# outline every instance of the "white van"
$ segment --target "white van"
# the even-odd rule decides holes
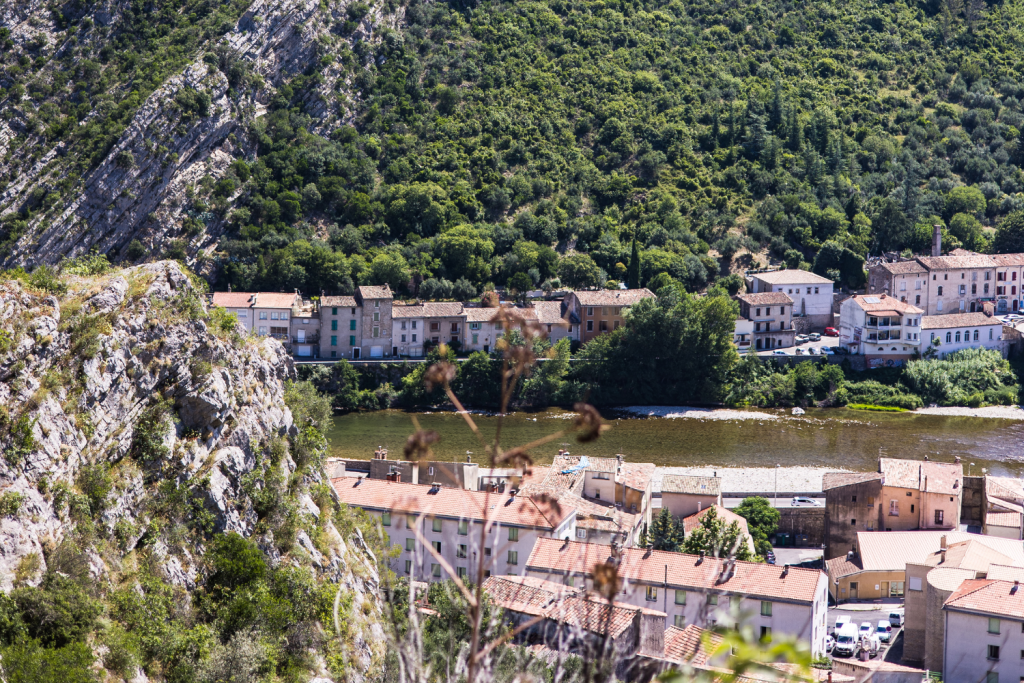
[[[833,656],[853,656],[857,650],[860,638],[858,626],[854,623],[845,623],[836,634],[836,643],[833,652]]]

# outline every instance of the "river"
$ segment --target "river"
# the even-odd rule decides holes
[[[650,462],[665,466],[713,466],[724,467],[823,466],[859,471],[875,471],[879,454],[895,457],[949,461],[960,455],[966,470],[978,475],[983,467],[991,474],[1024,476],[1024,421],[1001,419],[855,411],[847,409],[809,409],[804,416],[792,416],[785,410],[764,410],[758,419],[714,419],[650,417],[624,417],[622,413],[605,412],[610,429],[592,443],[580,444],[568,435],[532,452],[538,465],[549,462],[561,446],[576,454],[610,456],[621,453],[633,462]],[[442,437],[433,450],[438,460],[462,460],[468,451],[475,462],[486,463],[485,452],[459,415],[450,412],[414,413],[392,410],[336,416],[330,435],[333,456],[368,460],[377,446],[388,447],[392,458],[400,458],[406,438],[414,431],[414,416],[424,429],[436,430]],[[502,446],[507,447],[527,443],[568,426],[572,414],[558,408],[540,412],[516,413],[504,419]],[[486,415],[473,415],[483,434],[492,439],[499,418]]]

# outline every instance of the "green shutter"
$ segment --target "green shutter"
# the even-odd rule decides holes
[[[350,330],[352,331],[356,330],[356,321],[357,320],[354,319],[350,320]]]
[[[337,346],[337,336],[332,334],[331,339],[331,346]]]
[[[349,342],[350,346],[356,346],[356,338],[353,334],[349,337],[350,341]]]

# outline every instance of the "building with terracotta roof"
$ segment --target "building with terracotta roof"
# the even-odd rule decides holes
[[[623,587],[619,601],[665,612],[670,623],[681,628],[691,624],[703,628],[732,625],[740,622],[752,626],[756,635],[769,636],[774,633],[790,635],[808,643],[815,655],[824,653],[827,603],[827,580],[823,571],[669,552],[574,542],[559,542],[555,539],[539,539],[525,567],[525,575],[580,588],[593,588],[594,569],[598,565],[610,564],[616,568]]]
[[[400,554],[391,560],[391,567],[400,576],[408,576],[410,580],[439,581],[450,578],[443,566],[418,540],[415,529],[418,523],[421,535],[458,575],[477,581],[493,574],[521,574],[525,563],[538,539],[549,537],[561,543],[575,535],[576,509],[546,496],[478,491],[364,478],[336,478],[331,481],[341,503],[362,509],[380,522],[392,545],[400,549]],[[484,577],[476,577],[483,553]]]
[[[561,338],[567,337],[571,340],[580,340],[580,319],[574,318],[564,301],[537,301],[532,303],[531,307],[535,311],[538,322],[546,332],[549,340],[552,344],[557,343]]]
[[[321,325],[320,346],[320,359],[358,358],[361,351],[362,332],[361,328],[362,316],[360,305],[354,296],[328,296],[322,293],[319,304]]]
[[[924,312],[921,308],[905,303],[885,294],[875,295],[854,295],[844,300],[840,306],[839,343],[852,354],[865,355],[869,367],[900,366],[921,350],[921,317]]]
[[[302,309],[303,301],[297,291],[292,293],[258,292],[254,293],[244,292],[216,292],[211,295],[211,305],[222,307],[235,314],[248,332],[254,332],[261,336],[272,336],[286,342],[290,342],[290,323],[293,309]]]
[[[825,526],[825,559],[843,556],[855,547],[856,538],[860,531],[930,529],[949,530],[958,528],[961,513],[963,464],[886,458],[879,458],[878,473],[857,473],[837,472],[823,474],[823,489],[826,495]]]
[[[981,348],[1000,351],[1004,358],[1007,354],[1007,347],[1003,337],[1003,324],[1001,320],[981,312],[975,312],[923,317],[921,327],[923,339],[922,351],[932,347],[940,359],[951,353],[968,348]]]
[[[753,349],[758,350],[791,347],[795,342],[795,332],[792,321],[793,311],[793,300],[784,292],[765,292],[761,293],[748,293],[737,295],[736,299],[739,303],[741,317],[753,322]]]
[[[1015,254],[992,254],[991,258],[995,264],[995,289],[996,293],[995,310],[998,314],[1024,309],[1024,254],[1019,253]]]
[[[359,334],[357,338],[358,344],[353,346],[353,358],[362,358],[379,359],[397,355],[397,348],[393,344],[392,309],[393,295],[387,284],[380,286],[357,286],[355,299],[359,305],[360,320],[357,326]],[[354,347],[358,345],[358,352]]]
[[[392,308],[392,319],[394,343],[397,347],[397,356],[417,358],[424,355],[424,344],[426,324],[426,312],[424,306],[419,304],[404,304],[393,303]]]
[[[833,324],[833,296],[834,284],[832,280],[810,272],[796,269],[779,270],[753,273],[747,277],[748,291],[755,294],[765,292],[784,293],[790,297],[793,307],[793,316],[806,318],[811,328],[820,330]]]
[[[1019,582],[984,579],[965,580],[943,605],[946,633],[941,670],[945,681],[982,681],[986,683],[1024,680],[1024,636],[1024,593]]]
[[[598,335],[618,329],[622,324],[626,310],[631,306],[645,299],[651,299],[655,297],[654,293],[644,287],[640,289],[579,291],[568,292],[563,301],[563,315],[568,315],[582,326],[578,336],[581,342],[586,343]]]
[[[682,525],[684,536],[688,536],[701,525],[710,510],[714,509],[717,517],[727,525],[735,523],[739,526],[743,538],[752,556],[756,553],[754,542],[749,532],[749,528],[746,519],[721,505],[713,505],[682,519]]]
[[[668,510],[673,517],[681,519],[714,505],[721,505],[722,497],[721,478],[714,476],[679,475],[665,474],[662,479],[662,507]]]
[[[236,316],[240,324],[245,328],[246,332],[253,332],[253,320],[252,305],[257,293],[247,292],[214,292],[211,296],[211,302],[213,306],[217,306],[225,309]]]

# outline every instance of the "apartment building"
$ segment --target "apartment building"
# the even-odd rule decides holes
[[[883,293],[878,295],[854,295],[844,300],[840,307],[839,343],[852,354],[866,356],[868,367],[899,366],[921,351],[921,320],[924,310]]]
[[[1024,309],[1024,266],[1024,254],[995,254],[990,257],[995,262],[996,312],[1002,314],[1013,311],[1014,312]]]
[[[937,315],[975,311],[981,309],[981,302],[992,301],[995,295],[995,263],[990,256],[968,252],[934,257],[919,257],[918,261],[928,270],[928,299],[925,311],[927,315]]]
[[[754,273],[748,277],[748,293],[765,293],[769,292],[784,293],[790,297],[793,307],[792,315],[807,318],[812,328],[821,329],[833,325],[833,296],[834,284],[832,280],[810,272],[797,269],[778,270]]]
[[[753,344],[754,322],[741,316],[737,316],[734,329],[734,344],[741,355],[750,350]]]
[[[942,672],[944,680],[989,683],[1016,683],[1024,679],[1024,593],[1018,581],[983,579],[965,580],[943,605],[946,638],[944,643]]]
[[[556,343],[561,339],[567,337],[571,340],[579,340],[580,322],[578,318],[574,319],[567,309],[564,301],[538,301],[531,304],[531,308],[536,316],[536,320],[546,332],[548,339],[552,344]]]
[[[795,343],[795,331],[792,324],[793,300],[784,292],[742,293],[736,297],[740,305],[740,315],[744,318],[752,321],[754,325],[753,336],[753,350],[763,350],[790,347]]]
[[[234,313],[247,332],[253,332],[261,336],[271,336],[289,342],[290,334],[290,323],[293,309],[301,309],[303,304],[302,298],[297,292],[293,293],[259,292],[255,293],[243,292],[216,292],[211,295],[211,305],[223,307],[230,313]]]
[[[1006,344],[1003,343],[1003,325],[1001,320],[979,312],[936,316],[923,316],[921,324],[923,342],[921,349],[922,353],[929,348],[934,348],[939,358],[943,358],[950,353],[968,348],[981,348],[1000,351],[1005,358],[1007,351]]]
[[[692,624],[700,628],[729,627],[741,622],[754,628],[755,635],[768,640],[775,634],[785,634],[806,642],[814,655],[825,654],[827,598],[827,577],[821,570],[807,569],[635,548],[618,549],[613,546],[543,538],[537,541],[525,567],[525,575],[568,586],[592,589],[595,566],[614,564],[623,583],[617,601],[666,613],[668,623],[681,628]]]
[[[579,337],[581,342],[586,343],[600,334],[613,331],[622,325],[626,309],[644,299],[656,297],[651,291],[645,288],[639,289],[583,291],[569,292],[563,301],[564,305],[563,315],[567,313],[570,319],[579,321],[581,326]]]
[[[393,296],[387,284],[383,286],[361,286],[357,288],[355,297],[358,304],[361,317],[358,327],[361,333],[359,340],[360,356],[375,359],[397,355],[397,348],[393,346],[392,308]]]
[[[875,295],[884,294],[898,298],[902,303],[908,303],[924,310],[927,306],[928,284],[928,270],[918,260],[911,260],[889,263],[881,263],[868,269],[869,274],[868,278],[867,293]]]
[[[575,535],[576,510],[568,505],[553,502],[544,497],[480,491],[361,478],[334,478],[332,483],[341,503],[362,509],[379,521],[394,547],[400,548],[401,553],[391,560],[391,567],[400,576],[419,581],[442,581],[450,578],[436,558],[418,542],[415,527],[458,575],[476,582],[492,575],[520,575],[536,543],[545,537],[561,543]],[[484,565],[484,576],[476,575],[482,552]]]
[[[473,308],[465,307],[463,311],[465,323],[465,339],[462,347],[469,352],[481,351],[488,353],[493,349],[496,342],[504,333],[502,322],[493,320],[499,309],[481,307]]]
[[[392,318],[394,329],[394,336],[397,347],[397,355],[415,358],[424,356],[426,321],[424,306],[420,304],[392,304]]]
[[[214,292],[211,297],[212,305],[220,307],[235,315],[247,333],[253,331],[253,318],[252,304],[257,294],[249,292],[229,292]]]
[[[359,305],[354,296],[330,296],[322,295],[320,301],[320,320],[321,324],[320,345],[320,359],[359,359],[361,355],[362,332],[361,327],[362,317]]]
[[[319,356],[319,341],[321,327],[319,307],[312,302],[304,301],[299,305],[293,308],[290,320],[289,329],[290,341],[294,355],[301,358],[311,358]]]
[[[462,304],[458,302],[425,302],[422,307],[427,326],[427,338],[433,344],[461,344],[465,325],[465,317]]]
[[[721,478],[689,475],[673,475],[665,474],[662,479],[662,507],[668,510],[672,516],[681,519],[697,513],[706,508],[722,504]]]

